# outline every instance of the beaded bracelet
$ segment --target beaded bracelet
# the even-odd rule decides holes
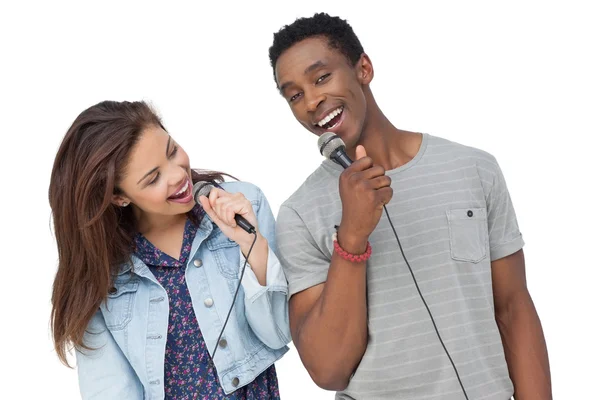
[[[365,261],[369,259],[372,253],[372,249],[370,244],[367,240],[367,248],[364,254],[357,255],[349,253],[343,249],[339,244],[337,240],[337,232],[333,234],[333,239],[334,249],[336,253],[344,259],[348,261],[360,263]]]

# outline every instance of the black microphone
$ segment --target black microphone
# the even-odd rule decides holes
[[[213,183],[206,181],[200,181],[193,185],[193,197],[197,204],[201,205],[199,199],[202,195],[208,197],[211,191],[215,187]],[[256,228],[251,224],[243,217],[241,215],[235,214],[234,218],[238,226],[239,226],[249,234],[256,234]]]
[[[326,132],[319,137],[318,142],[319,151],[323,156],[336,162],[344,168],[348,168],[353,162],[345,152],[345,144],[341,138],[335,134],[331,132]]]

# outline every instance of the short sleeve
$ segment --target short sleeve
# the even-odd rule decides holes
[[[480,173],[486,194],[487,213],[490,254],[491,262],[512,254],[518,251],[525,245],[518,224],[516,215],[507,186],[502,172],[495,158],[491,156],[488,161],[482,162],[479,168]]]
[[[300,215],[292,208],[283,205],[280,209],[277,219],[276,229],[277,237],[277,252],[289,285],[289,296],[290,296],[326,281],[331,260],[320,249]]]

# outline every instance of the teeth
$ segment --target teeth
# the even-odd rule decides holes
[[[343,111],[343,107],[339,107],[339,108],[333,111],[322,119],[322,120],[318,122],[318,125],[321,127],[326,124],[332,119],[338,115]]]
[[[185,192],[187,189],[189,185],[189,181],[188,181],[181,190],[177,192],[174,196],[177,196]]]

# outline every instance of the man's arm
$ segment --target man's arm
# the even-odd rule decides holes
[[[525,265],[523,250],[492,262],[492,277],[496,320],[501,334],[510,375],[515,388],[515,400],[547,400],[552,398],[550,372],[548,356],[542,327],[534,305],[527,288],[526,282]]]
[[[319,387],[329,390],[342,390],[346,388],[352,374],[358,365],[366,349],[367,339],[366,263],[352,263],[334,254],[331,263],[326,282],[302,291],[292,296],[289,306],[292,337],[303,363],[313,380]]]
[[[320,283],[297,293],[291,297],[289,307],[292,338],[303,362],[312,378],[318,386],[330,390],[342,390],[346,388],[366,349],[368,336],[367,319],[366,274],[367,262],[350,262],[334,252],[331,259],[325,283]],[[358,145],[356,154],[357,160],[340,175],[339,189],[342,206],[342,216],[338,232],[338,244],[346,251],[353,254],[361,254],[366,251],[369,236],[380,220],[384,204],[388,203],[392,196],[391,181],[382,166],[374,166],[372,160],[367,157],[363,147]],[[284,244],[281,250],[294,244]],[[280,258],[285,261],[285,249]]]

